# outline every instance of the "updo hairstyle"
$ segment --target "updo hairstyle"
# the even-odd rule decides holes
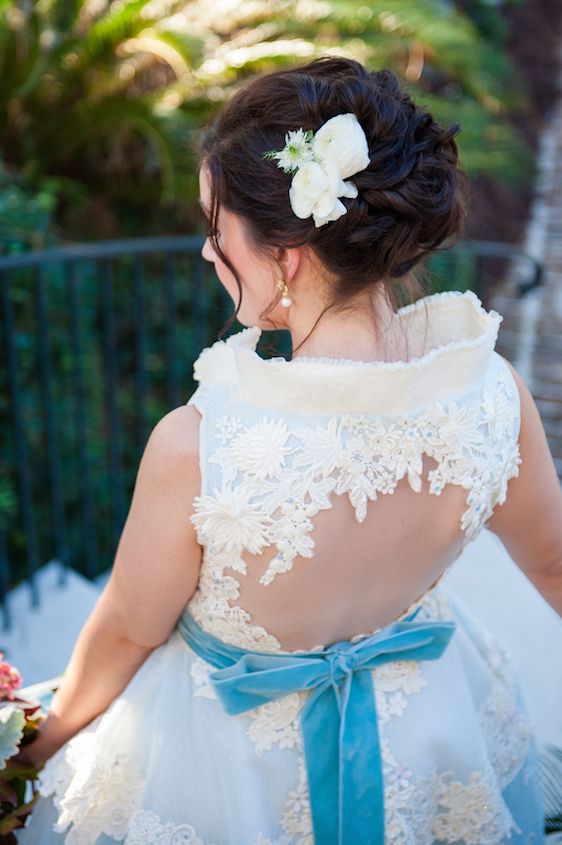
[[[238,273],[215,238],[220,206],[240,216],[252,246],[260,254],[273,256],[275,248],[308,245],[334,280],[329,308],[345,308],[356,295],[377,285],[384,284],[389,300],[396,309],[400,305],[398,291],[414,300],[424,292],[416,281],[402,279],[425,255],[436,249],[447,239],[460,237],[464,213],[462,190],[465,179],[458,163],[457,146],[453,137],[459,130],[458,124],[444,129],[402,89],[394,72],[387,70],[370,72],[358,62],[344,57],[320,57],[303,66],[277,71],[254,79],[235,93],[202,136],[199,152],[201,163],[208,167],[211,185],[209,236],[214,249],[233,274],[241,294],[238,306],[223,331],[234,321],[241,305],[242,289]],[[367,168],[351,177],[359,192],[355,199],[341,199],[348,211],[337,220],[317,228],[312,217],[300,220],[292,210],[288,196],[292,177],[263,155],[266,151],[283,149],[287,132],[301,128],[315,132],[329,119],[344,112],[355,114],[368,140],[370,163]],[[278,296],[260,317],[264,317],[279,301]]]

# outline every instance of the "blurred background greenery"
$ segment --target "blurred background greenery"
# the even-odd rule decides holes
[[[193,231],[198,227],[196,166],[192,140],[225,99],[251,76],[331,53],[353,56],[374,68],[390,67],[444,123],[459,122],[462,158],[475,186],[469,234],[512,240],[518,237],[520,220],[506,219],[498,203],[523,220],[532,174],[537,122],[547,107],[556,0],[305,0],[0,0],[0,241],[4,252],[50,242],[53,237],[62,242]],[[535,45],[532,62],[527,61],[528,41]]]
[[[532,190],[538,136],[555,93],[555,55],[560,35],[559,0],[112,0],[0,0],[0,256],[89,241],[198,233],[201,229],[194,141],[226,99],[252,76],[328,54],[353,56],[374,69],[393,68],[416,98],[446,124],[460,123],[459,147],[472,186],[466,236],[518,243],[525,224]],[[173,308],[180,335],[174,364],[182,374],[183,402],[194,385],[185,374],[204,341],[212,342],[229,313],[218,286],[205,285],[206,305],[194,300],[193,285],[164,288],[161,264],[148,274],[143,319],[148,327],[142,365],[150,381],[146,425],[138,427],[138,321],[130,262],[117,266],[112,282],[112,329],[106,335],[102,285],[85,262],[77,279],[83,355],[78,363],[69,343],[68,288],[62,266],[44,267],[43,278],[48,294],[45,314],[40,318],[42,292],[32,271],[10,278],[10,306],[14,316],[13,348],[22,399],[18,424],[9,406],[12,396],[7,366],[0,367],[0,539],[4,523],[10,584],[53,554],[85,572],[82,549],[95,541],[82,517],[84,474],[78,455],[80,434],[74,421],[78,365],[85,398],[87,457],[94,500],[100,571],[109,565],[148,428],[171,407],[168,309]],[[55,535],[51,510],[53,449],[62,468],[63,504],[68,530],[62,547]],[[24,440],[30,472],[33,542],[22,509],[21,447]],[[470,261],[458,265],[453,285],[445,263],[441,286],[465,288],[472,285]],[[207,315],[205,338],[192,332],[193,310]],[[46,382],[45,348],[54,373],[48,398],[38,376]],[[106,396],[108,366],[115,366],[115,396]],[[106,407],[116,400],[120,430],[114,428]],[[54,434],[46,435],[48,412],[55,407]],[[40,334],[48,321],[48,337],[41,353]],[[193,272],[188,265],[179,278]]]

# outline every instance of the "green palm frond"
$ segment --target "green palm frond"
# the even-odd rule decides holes
[[[71,48],[77,54],[77,67],[89,68],[103,61],[111,63],[114,59],[116,49],[123,41],[136,35],[146,27],[147,22],[141,15],[143,9],[151,0],[129,0],[120,4],[112,4],[107,11],[87,27],[71,32],[72,41]]]
[[[442,0],[337,0],[129,0],[98,2],[91,0],[42,0],[24,5],[15,0],[0,0],[0,156],[39,180],[52,177],[62,185],[79,185],[132,207],[157,190],[155,202],[170,203],[192,191],[195,164],[189,151],[190,138],[247,79],[268,71],[305,62],[320,55],[344,55],[358,59],[374,69],[387,67],[397,71],[417,99],[425,102],[444,123],[459,122],[463,126],[460,142],[464,163],[470,173],[486,173],[505,181],[519,181],[529,162],[524,143],[512,129],[506,114],[522,100],[501,44],[501,26],[494,24],[498,13],[487,8],[485,19],[474,20]],[[131,178],[131,158],[135,158],[135,178]]]

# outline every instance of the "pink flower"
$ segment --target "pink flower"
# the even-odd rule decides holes
[[[4,653],[0,652],[0,700],[12,700],[14,697],[14,691],[21,686],[22,680],[20,673],[12,666],[7,662],[2,662],[3,654]]]

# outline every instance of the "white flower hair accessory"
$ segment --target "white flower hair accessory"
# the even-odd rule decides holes
[[[264,158],[278,161],[277,165],[287,173],[294,173],[289,193],[291,206],[297,217],[304,219],[313,216],[316,228],[338,219],[348,211],[339,197],[355,198],[359,191],[352,181],[343,181],[366,168],[370,162],[366,136],[354,113],[346,113],[330,118],[315,134],[310,130],[300,129],[288,132],[285,138],[286,143],[283,150],[264,152]]]

